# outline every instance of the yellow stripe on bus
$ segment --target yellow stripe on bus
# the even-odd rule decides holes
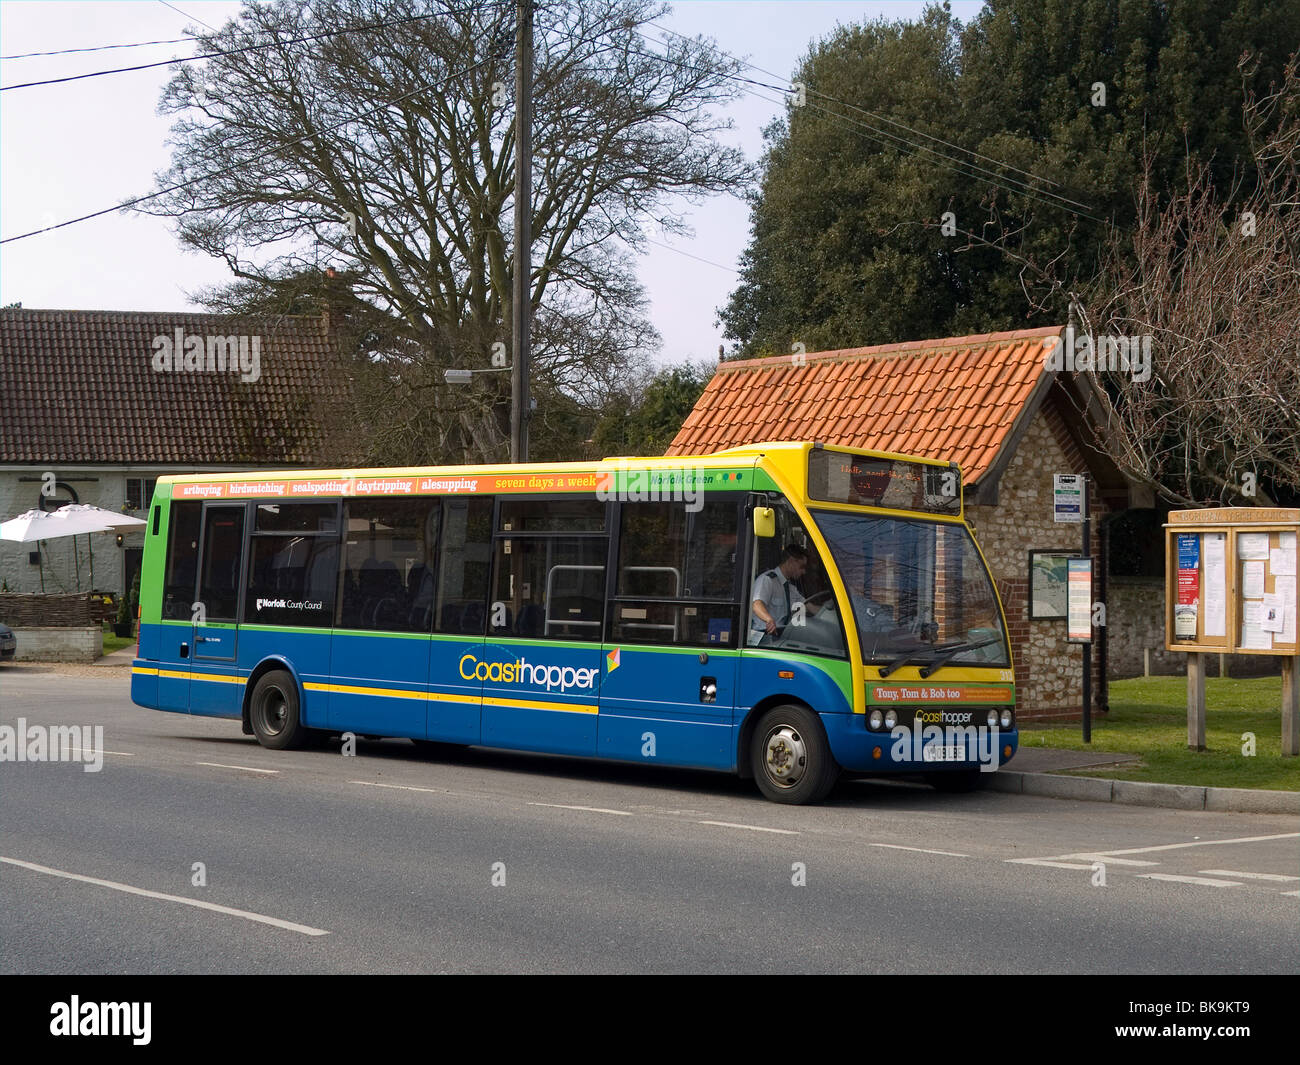
[[[479,696],[463,695],[447,693],[414,691],[410,690],[309,682],[304,684],[305,690],[345,694],[352,694],[414,699],[423,699],[442,702],[475,703],[479,701]]]
[[[598,713],[598,707],[594,705],[560,703],[509,698],[484,697],[482,701],[484,706],[493,706],[579,713],[594,714]]]

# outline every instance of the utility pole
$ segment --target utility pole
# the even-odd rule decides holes
[[[528,423],[531,411],[529,382],[531,303],[531,109],[533,30],[532,0],[516,0],[517,22],[515,88],[516,118],[516,143],[514,217],[513,339],[511,383],[511,463],[528,462]]]

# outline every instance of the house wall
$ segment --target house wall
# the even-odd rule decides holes
[[[1165,650],[1164,579],[1156,577],[1111,577],[1108,583],[1107,605],[1111,640],[1110,644],[1109,675],[1113,678],[1143,676],[1145,667],[1143,649],[1150,648],[1150,672],[1155,675],[1186,675],[1187,653]],[[1208,662],[1208,676],[1219,677],[1221,664],[1227,676],[1241,677],[1274,675],[1280,672],[1281,657],[1267,655],[1211,655]]]
[[[143,546],[142,532],[124,533],[124,547],[117,547],[114,533],[93,534],[88,545],[86,536],[68,537],[44,541],[40,544],[43,566],[29,564],[29,555],[39,545],[0,541],[0,590],[34,593],[42,591],[40,571],[44,571],[46,593],[71,593],[80,590],[124,594],[125,548]],[[77,469],[62,467],[53,469],[59,481],[72,486],[80,502],[121,513],[126,497],[127,476],[156,476],[149,473]],[[43,467],[18,470],[0,470],[0,522],[39,507]],[[94,577],[92,588],[90,565],[93,551]],[[131,516],[145,518],[144,512],[134,511]]]
[[[1082,649],[1066,641],[1066,620],[1030,620],[1029,615],[1029,551],[1038,549],[1077,552],[1081,549],[1080,525],[1053,522],[1053,474],[1085,471],[1085,462],[1054,409],[1045,405],[1032,421],[1001,479],[997,506],[967,506],[966,513],[996,581],[1007,618],[1016,674],[1018,712],[1026,719],[1079,715],[1082,704]],[[1099,555],[1099,526],[1106,509],[1092,494],[1092,556]],[[1093,695],[1100,693],[1099,656],[1093,647]],[[1099,598],[1095,582],[1093,602]]]

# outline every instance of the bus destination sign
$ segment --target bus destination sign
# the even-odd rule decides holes
[[[827,502],[905,510],[917,510],[949,516],[959,516],[961,512],[961,488],[960,473],[957,465],[937,465],[856,455],[815,447],[809,453],[807,493],[810,499]]]

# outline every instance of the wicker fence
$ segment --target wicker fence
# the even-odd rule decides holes
[[[90,593],[57,594],[0,593],[0,622],[13,628],[66,627],[84,628],[100,625],[101,604],[93,602]]]

